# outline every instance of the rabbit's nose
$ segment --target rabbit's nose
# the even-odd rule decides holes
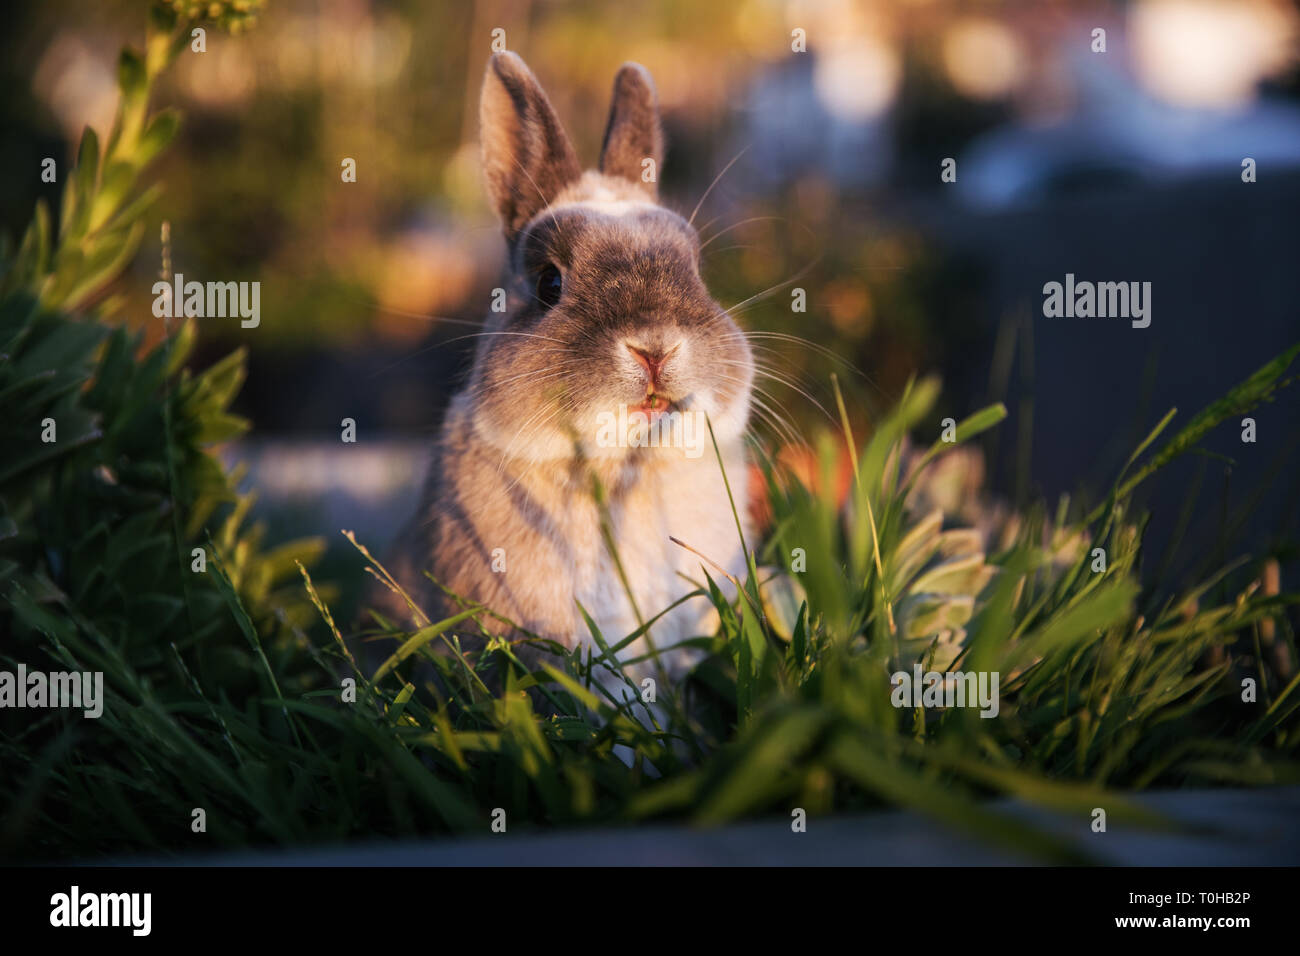
[[[679,342],[666,350],[646,348],[628,343],[624,343],[636,360],[646,372],[649,378],[648,386],[650,391],[658,390],[661,386],[661,376],[663,367],[679,348],[681,343]]]

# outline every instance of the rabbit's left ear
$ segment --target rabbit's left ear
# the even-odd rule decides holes
[[[657,185],[663,150],[663,141],[656,92],[649,72],[639,64],[628,62],[621,67],[615,79],[612,101],[598,168],[602,173],[627,179],[642,187],[652,198],[657,196]]]

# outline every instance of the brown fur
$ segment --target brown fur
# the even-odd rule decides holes
[[[649,393],[710,416],[742,521],[747,514],[742,436],[747,423],[754,364],[744,335],[709,295],[698,273],[699,237],[679,215],[654,203],[654,184],[642,182],[642,158],[661,159],[662,139],[653,88],[646,70],[631,63],[618,72],[599,172],[579,173],[572,148],[537,81],[516,55],[496,54],[486,70],[481,109],[484,174],[508,244],[506,313],[489,313],[467,386],[453,398],[436,446],[420,512],[400,540],[393,568],[434,620],[457,610],[420,573],[427,569],[441,584],[571,648],[590,638],[575,601],[581,601],[612,644],[638,625],[600,531],[600,514],[592,495],[593,475],[605,489],[613,534],[641,615],[650,617],[693,588],[680,575],[703,581],[700,559],[668,540],[671,534],[736,574],[743,575],[743,553],[717,459],[705,430],[703,455],[691,457],[684,448],[602,447],[594,440],[599,414],[645,401]],[[650,633],[659,649],[704,631],[711,608],[697,598],[660,621]],[[560,271],[563,293],[550,309],[536,294],[548,267]],[[679,652],[666,658],[671,673],[679,674],[694,658]],[[504,549],[506,572],[492,570],[494,549]],[[644,649],[638,641],[624,655]]]

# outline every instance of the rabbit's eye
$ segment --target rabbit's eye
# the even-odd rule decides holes
[[[536,295],[543,307],[548,309],[554,306],[560,299],[563,285],[561,275],[558,269],[552,265],[548,265],[539,273],[536,289]]]

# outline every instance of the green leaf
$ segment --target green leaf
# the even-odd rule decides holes
[[[130,163],[115,161],[105,169],[100,187],[91,202],[88,226],[88,232],[93,233],[106,223],[120,207],[135,182],[136,170]]]
[[[86,126],[79,146],[77,164],[64,195],[64,200],[60,224],[60,241],[65,243],[70,239],[79,238],[84,232],[89,213],[89,207],[97,182],[99,158],[99,144],[97,135],[92,127]]]
[[[133,156],[133,162],[136,169],[143,169],[171,144],[180,128],[181,120],[180,113],[172,108],[157,112],[150,120]]]
[[[1226,419],[1243,414],[1272,397],[1274,392],[1290,383],[1281,381],[1282,376],[1300,352],[1299,342],[1263,366],[1217,401],[1212,403],[1200,412],[1142,468],[1115,490],[1114,498],[1121,499],[1128,497],[1141,482],[1176,458],[1188,452],[1211,430]],[[1089,523],[1096,520],[1105,511],[1105,504],[1097,506],[1087,519]],[[1172,411],[1157,429],[1173,415]]]
[[[459,614],[422,628],[404,642],[395,653],[388,658],[376,671],[371,682],[376,683],[393,670],[402,662],[432,641],[460,623],[481,613],[481,609],[473,608]]]

